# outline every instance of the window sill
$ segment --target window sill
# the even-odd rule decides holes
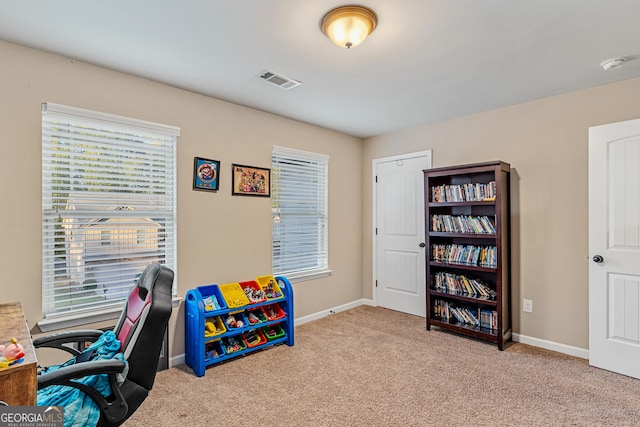
[[[292,283],[302,282],[330,276],[332,274],[332,270],[328,269],[324,269],[318,270],[304,272],[277,274],[278,275],[283,275]]]
[[[37,324],[40,330],[44,333],[58,330],[71,328],[119,318],[119,317],[122,312],[122,307],[116,307],[97,311],[92,311],[88,313],[82,313],[66,316],[59,316],[40,320]],[[172,299],[172,307],[174,308],[178,306],[183,298],[179,296],[174,296]]]

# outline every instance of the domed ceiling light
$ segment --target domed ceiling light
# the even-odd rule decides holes
[[[336,8],[330,11],[322,18],[321,25],[321,30],[332,42],[341,47],[349,49],[362,43],[368,35],[372,33],[376,27],[377,23],[377,17],[374,11],[364,6],[350,5]]]

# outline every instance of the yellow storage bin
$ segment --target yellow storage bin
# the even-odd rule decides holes
[[[218,315],[214,317],[210,317],[205,319],[205,337],[209,338],[215,336],[222,334],[226,332],[226,328],[223,321]]]
[[[281,298],[284,296],[283,293],[278,285],[277,281],[273,275],[267,275],[263,276],[259,276],[256,280],[264,292],[269,300],[274,299]]]
[[[249,301],[242,288],[238,282],[234,282],[218,286],[229,308],[234,308],[244,306],[249,304]]]

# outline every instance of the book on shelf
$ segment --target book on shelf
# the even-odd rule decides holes
[[[433,303],[433,315],[435,319],[448,323],[453,320],[460,324],[474,326],[479,328],[493,331],[497,330],[497,311],[483,308],[482,307],[476,308],[458,305],[454,303],[438,299],[435,299]]]
[[[496,185],[495,180],[485,184],[481,183],[474,183],[432,186],[431,190],[431,201],[437,203],[463,202],[484,201],[495,201],[496,193]]]
[[[458,244],[431,244],[431,260],[442,263],[493,268],[497,266],[496,246],[490,246],[462,245]]]
[[[495,310],[483,309],[478,309],[479,311],[480,323],[480,327],[493,330],[497,330],[497,313]]]
[[[459,275],[445,272],[438,272],[433,275],[432,281],[433,285],[433,289],[439,292],[448,294],[468,296],[487,299],[491,300],[495,300],[497,294],[496,291],[487,284],[477,279],[469,278],[463,275]]]
[[[464,233],[471,234],[495,234],[496,232],[495,228],[490,218],[485,215],[481,216],[463,215],[436,214],[431,216],[431,231],[438,232]]]

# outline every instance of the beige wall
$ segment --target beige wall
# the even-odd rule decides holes
[[[40,104],[47,101],[181,127],[181,136],[178,141],[178,292],[181,297],[190,289],[198,285],[251,279],[271,272],[271,228],[269,199],[231,196],[231,163],[270,167],[272,145],[278,145],[330,155],[329,190],[329,258],[332,277],[294,284],[296,318],[358,300],[362,297],[362,229],[361,225],[362,201],[358,191],[362,186],[362,141],[356,138],[120,73],[74,61],[58,56],[0,41],[0,115],[2,122],[0,168],[0,223],[4,224],[0,257],[2,278],[0,302],[21,301],[31,328],[41,319],[41,180],[39,169],[41,163]],[[222,161],[220,191],[216,194],[192,191],[192,169],[194,155]],[[184,353],[184,314],[182,305],[173,313],[170,330],[170,356]]]
[[[588,127],[640,117],[640,79],[635,79],[437,123],[365,140],[363,171],[364,192],[363,253],[363,295],[370,298],[372,294],[371,241],[371,171],[373,159],[428,149],[433,149],[433,167],[497,160],[509,162],[512,168],[513,321],[515,333],[584,349],[588,347]],[[533,299],[533,313],[522,313],[521,298]]]
[[[513,282],[514,331],[523,335],[588,349],[587,130],[590,126],[640,117],[640,78],[403,131],[362,141],[331,131],[173,88],[168,86],[0,41],[0,114],[2,126],[0,166],[0,222],[4,225],[0,259],[3,275],[0,302],[21,301],[32,328],[41,318],[41,194],[40,167],[40,102],[47,101],[178,126],[183,130],[178,142],[178,292],[183,297],[187,290],[202,284],[249,279],[270,272],[270,200],[230,196],[230,164],[234,162],[268,167],[273,144],[330,154],[330,260],[332,277],[294,284],[296,318],[372,296],[371,225],[371,171],[372,159],[433,148],[434,167],[499,159],[512,164]],[[216,194],[191,191],[192,165],[194,155],[222,160],[221,190]],[[171,356],[184,353],[182,305],[171,316]],[[521,298],[534,300],[534,313],[521,312]],[[205,251],[200,248],[212,242],[212,249]]]

